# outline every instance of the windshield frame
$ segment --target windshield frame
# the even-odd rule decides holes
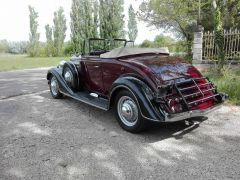
[[[123,47],[127,47],[127,43],[128,44],[132,43],[132,47],[134,47],[134,41],[132,41],[124,39],[117,38],[115,39],[94,38],[90,38],[85,40],[84,41],[84,46],[83,55],[90,54],[95,51],[98,50],[98,51],[100,50],[104,52],[108,52],[112,50],[113,49]],[[95,48],[97,43],[101,44],[100,47],[101,45],[100,49],[94,49],[94,45],[95,46]],[[118,46],[117,43],[121,43],[122,41],[123,45],[122,46]]]

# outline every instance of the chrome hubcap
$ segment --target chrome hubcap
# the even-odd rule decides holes
[[[57,80],[54,76],[51,80],[50,87],[51,85],[51,91],[54,96],[56,96],[58,94],[59,90],[59,88]]]
[[[125,125],[129,126],[133,126],[137,123],[138,115],[138,110],[137,106],[134,101],[130,97],[126,96],[124,96],[120,98],[118,102],[118,114],[121,120]]]
[[[64,75],[64,78],[67,82],[68,83],[72,85],[73,79],[73,75],[71,71],[69,70],[67,70]]]

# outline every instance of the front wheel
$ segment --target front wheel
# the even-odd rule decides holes
[[[127,131],[134,133],[137,133],[143,130],[145,127],[146,122],[145,121],[142,117],[137,101],[133,94],[131,92],[124,90],[125,91],[121,91],[116,97],[115,106],[115,114],[118,121],[121,127]]]
[[[59,90],[59,84],[57,78],[54,76],[53,75],[50,79],[49,84],[51,94],[53,98],[58,99],[62,98],[63,96],[63,95]]]

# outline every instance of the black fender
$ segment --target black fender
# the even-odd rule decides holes
[[[66,81],[65,80],[62,75],[62,70],[64,69],[60,68],[50,68],[52,69],[48,70],[47,77],[47,81],[48,79],[49,81],[51,76],[55,76],[57,79],[59,83],[59,88],[62,93],[73,95],[74,93],[71,88],[68,87],[70,86],[68,86]]]
[[[124,76],[126,77],[121,77],[119,78],[113,83],[109,99],[110,99],[110,104],[111,106],[113,102],[116,95],[119,90],[125,89],[129,91],[134,95],[137,100],[137,102],[141,112],[141,114],[145,119],[159,122],[164,121],[165,116],[164,115],[161,111],[159,111],[157,106],[154,102],[154,94],[153,92],[146,83],[139,79],[135,77],[129,76]]]

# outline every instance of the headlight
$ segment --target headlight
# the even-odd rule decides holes
[[[63,66],[66,62],[67,61],[63,60],[59,62],[58,68],[62,68]]]

